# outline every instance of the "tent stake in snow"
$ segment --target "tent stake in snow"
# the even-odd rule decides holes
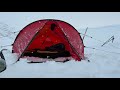
[[[114,36],[113,36],[105,42],[104,42],[102,46],[101,44],[101,48],[103,46],[112,40],[112,44],[114,40]]]

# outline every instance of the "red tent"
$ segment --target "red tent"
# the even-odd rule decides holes
[[[28,25],[21,30],[17,36],[13,44],[13,53],[17,53],[18,55],[18,60],[23,57],[26,52],[32,52],[32,54],[35,49],[39,50],[38,49],[42,51],[46,51],[46,48],[57,44],[61,43],[65,46],[65,50],[69,52],[72,57],[73,58],[77,61],[81,61],[79,60],[84,59],[84,45],[81,37],[78,31],[71,25],[66,22],[59,20],[49,19],[46,19],[42,20],[36,21]]]

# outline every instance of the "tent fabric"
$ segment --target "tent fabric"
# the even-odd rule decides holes
[[[76,60],[81,61],[79,60],[84,59],[84,45],[80,35],[78,31],[71,25],[66,22],[59,20],[49,19],[45,19],[43,20],[39,20],[32,23],[28,25],[20,31],[15,40],[13,44],[13,53],[17,53],[19,58],[18,59],[22,58],[23,57],[25,52],[35,50],[33,49],[38,49],[43,51],[47,49],[46,48],[56,44],[63,43],[65,46],[65,50],[69,51],[72,57]]]

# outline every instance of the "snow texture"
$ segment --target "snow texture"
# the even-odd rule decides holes
[[[3,23],[0,23],[0,50],[4,49],[2,48],[6,48],[9,50],[7,51],[3,51],[6,60],[7,68],[6,70],[0,73],[0,78],[119,78],[120,76],[120,34],[120,25],[109,26],[96,28],[88,28],[86,35],[83,42],[86,47],[85,50],[85,60],[80,61],[76,61],[73,59],[70,61],[64,63],[52,61],[48,61],[44,63],[26,63],[29,61],[26,59],[20,59],[17,63],[13,63],[17,60],[17,55],[11,53],[12,47],[13,46],[9,46],[3,47],[3,46],[12,44],[15,38],[18,33],[14,33],[13,34],[14,30],[11,30],[11,27]],[[101,46],[104,42],[108,40],[113,34],[115,38],[113,42],[111,41],[102,47]],[[82,32],[81,37],[83,37],[84,32],[85,34],[85,29],[80,29],[78,30],[81,34]]]

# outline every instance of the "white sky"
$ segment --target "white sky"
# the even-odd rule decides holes
[[[44,19],[57,19],[65,21],[71,24],[72,25],[77,29],[89,27],[90,28],[99,27],[103,26],[110,25],[120,24],[120,12],[0,12],[0,22],[3,22],[11,26],[12,27],[14,27],[19,30],[20,29],[22,29],[24,27],[28,24],[37,20]]]

